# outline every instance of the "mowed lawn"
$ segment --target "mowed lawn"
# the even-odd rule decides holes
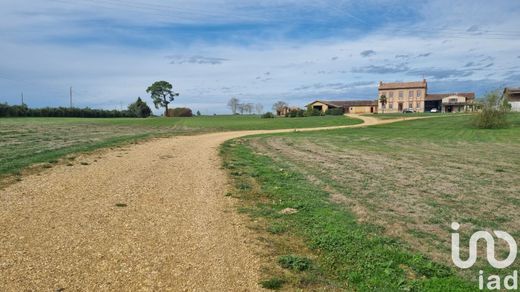
[[[16,173],[25,167],[35,163],[56,163],[56,159],[68,154],[121,144],[127,142],[140,140],[151,137],[190,134],[214,131],[267,129],[296,128],[344,125],[359,123],[359,120],[340,116],[333,116],[323,117],[262,119],[257,116],[204,116],[189,118],[154,118],[142,119],[120,118],[115,119],[69,118],[0,118],[0,175]]]
[[[462,257],[465,259],[470,235],[477,230],[505,230],[520,240],[520,154],[520,114],[511,114],[512,127],[508,129],[486,130],[473,128],[470,115],[448,115],[444,117],[410,121],[364,128],[260,136],[236,140],[225,145],[223,152],[227,167],[235,179],[237,190],[235,195],[243,199],[243,210],[265,224],[257,229],[266,231],[263,236],[269,241],[275,255],[302,254],[316,262],[316,271],[293,273],[272,269],[270,276],[299,288],[336,287],[364,290],[398,290],[402,289],[467,291],[476,289],[479,268],[488,273],[504,275],[520,268],[518,261],[507,270],[492,270],[483,256],[472,269],[464,271],[456,268],[451,261],[451,222],[460,222]],[[507,256],[507,245],[497,243],[499,258]],[[300,237],[306,248],[284,244]],[[289,216],[279,214],[284,208],[294,208],[299,212]],[[276,266],[279,259],[274,258],[270,261]]]

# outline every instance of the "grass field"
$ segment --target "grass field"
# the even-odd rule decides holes
[[[426,117],[443,116],[452,115],[450,116],[463,114],[465,113],[438,113],[418,112],[416,113],[393,113],[375,114],[377,115],[371,114],[364,114],[367,116],[371,116],[380,119],[392,119],[404,117]]]
[[[234,195],[242,199],[242,210],[254,217],[264,242],[272,249],[271,265],[266,270],[267,285],[275,283],[301,288],[344,288],[358,290],[398,290],[469,291],[476,290],[478,270],[483,269],[486,273],[505,274],[520,268],[518,263],[505,270],[492,270],[487,262],[481,258],[474,267],[463,272],[451,264],[450,225],[453,220],[461,223],[462,249],[466,250],[469,237],[476,230],[503,230],[520,239],[520,219],[517,214],[520,203],[520,158],[517,153],[520,146],[520,115],[511,115],[512,128],[499,130],[482,130],[471,127],[471,116],[451,115],[443,118],[410,121],[366,128],[283,134],[239,139],[225,145],[222,152],[225,158],[225,165],[235,179],[236,189]],[[284,269],[278,263],[280,257],[294,254],[313,261],[313,268],[303,272]],[[286,208],[295,208],[296,214],[284,215],[279,212]],[[502,258],[506,255],[504,245],[496,243]]]
[[[215,131],[296,128],[342,125],[359,123],[359,120],[342,117],[323,117],[262,119],[256,116],[205,116],[189,118],[160,118],[138,119],[123,118],[113,119],[63,118],[0,118],[0,176],[19,172],[23,168],[35,163],[55,163],[58,158],[68,154],[101,148],[158,136],[179,135]]]

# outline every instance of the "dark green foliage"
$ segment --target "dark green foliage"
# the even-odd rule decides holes
[[[319,110],[312,107],[313,106],[308,106],[306,112],[305,111],[305,116],[321,116],[323,115],[322,111]]]
[[[175,108],[173,109],[169,109],[167,113],[167,116],[170,117],[193,117],[192,110],[188,108]]]
[[[173,101],[176,96],[179,96],[179,93],[173,92],[173,85],[166,81],[157,81],[147,88],[146,92],[150,94],[154,104],[157,109],[161,107],[165,107],[165,115],[168,115],[168,108],[169,104]]]
[[[198,109],[196,114],[198,115],[196,116],[201,116],[201,113]]]
[[[261,118],[265,119],[270,118],[274,118],[274,114],[271,112],[266,112],[268,113],[263,113],[265,114],[261,115]]]
[[[281,288],[286,281],[282,279],[278,278],[272,278],[268,280],[261,281],[260,284],[263,288],[273,290],[277,290]]]
[[[139,97],[138,97],[137,101],[133,103],[128,106],[128,111],[132,113],[135,117],[141,118],[145,118],[150,116],[151,114],[151,110],[149,106]]]
[[[291,109],[286,115],[286,117],[294,118],[297,117],[304,117],[305,115],[305,111],[301,109]]]
[[[478,128],[487,129],[493,129],[506,128],[511,125],[507,119],[507,114],[511,108],[507,98],[496,91],[487,94],[483,102],[483,106],[482,110],[475,118],[474,123]]]
[[[344,113],[344,108],[330,108],[324,113],[327,115],[343,115]]]
[[[50,107],[42,108],[28,108],[27,105],[15,105],[11,106],[6,103],[0,103],[0,117],[70,117],[93,118],[109,118],[132,117],[136,116],[130,111],[107,110],[86,108],[70,108],[62,107],[54,108]]]
[[[281,256],[278,258],[278,262],[282,268],[290,269],[300,271],[308,270],[311,267],[312,263],[310,259],[303,257],[292,255],[284,255],[286,256]]]

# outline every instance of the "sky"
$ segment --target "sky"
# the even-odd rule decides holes
[[[175,92],[180,93],[173,106],[187,106],[204,114],[229,113],[226,103],[232,96],[246,103],[262,104],[269,111],[273,103],[280,100],[295,106],[302,106],[314,100],[376,99],[378,82],[428,80],[429,93],[460,92],[474,92],[478,95],[507,86],[520,86],[520,1],[456,1],[438,0],[426,1],[276,0],[250,1],[240,0],[0,0],[0,102],[20,104],[22,91],[26,102],[30,107],[69,106],[69,90],[72,85],[74,106],[110,109],[124,108],[139,96],[152,105],[146,88],[155,81],[165,80],[173,84]]]

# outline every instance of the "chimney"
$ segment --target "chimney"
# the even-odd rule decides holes
[[[426,80],[427,79],[423,78],[423,83],[426,83]]]
[[[383,84],[383,82],[381,80],[379,83],[379,86],[382,86]]]

